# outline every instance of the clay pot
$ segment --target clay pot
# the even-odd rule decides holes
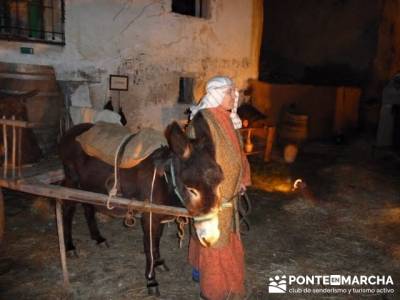
[[[252,129],[250,128],[247,133],[247,137],[244,145],[244,149],[246,153],[249,153],[253,151],[254,145],[251,141],[251,133]]]
[[[253,151],[254,145],[253,143],[246,141],[245,146],[244,144],[244,149],[246,153],[249,153]]]

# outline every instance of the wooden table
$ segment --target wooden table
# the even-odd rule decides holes
[[[266,126],[262,128],[244,128],[240,129],[245,144],[250,133],[250,139],[254,144],[254,149],[250,152],[246,152],[245,151],[246,155],[251,155],[262,154],[265,162],[271,161],[271,156],[273,143],[275,139],[276,127],[274,126]]]

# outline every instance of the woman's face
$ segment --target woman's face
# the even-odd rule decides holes
[[[230,87],[226,90],[221,106],[222,107],[226,110],[232,110],[234,106],[235,96],[235,87],[233,86],[231,87]]]

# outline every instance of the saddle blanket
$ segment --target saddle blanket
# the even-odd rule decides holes
[[[80,144],[82,148],[87,154],[111,165],[114,166],[115,156],[119,146],[125,137],[129,135],[132,135],[121,150],[119,168],[131,168],[137,165],[157,149],[164,145],[168,145],[167,141],[163,133],[152,128],[142,128],[138,133],[133,133],[127,128],[120,125],[103,122],[98,122],[87,131],[75,138]]]

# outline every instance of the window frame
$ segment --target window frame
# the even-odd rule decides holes
[[[194,2],[194,14],[189,14],[173,10],[174,3],[174,0],[172,0],[171,3],[171,12],[176,14],[199,19],[204,19],[206,20],[211,18],[210,7],[210,0],[193,0]],[[181,1],[185,1],[187,0],[183,0]]]
[[[193,104],[194,99],[195,77],[193,76],[183,75],[179,77],[179,89],[177,103],[180,104],[186,105],[191,104]]]
[[[28,6],[31,1],[29,0],[4,0],[3,4],[3,14],[0,15],[0,41],[13,41],[48,44],[65,46],[65,0],[52,0],[52,2],[58,1],[60,9],[60,16],[56,20],[52,20],[52,31],[45,30],[43,27],[44,19],[44,11],[40,16],[42,24],[41,30],[34,29],[30,22],[30,12],[26,11],[26,18],[29,24],[25,27],[19,27],[17,21],[17,26],[11,25],[13,18],[18,19],[18,9],[15,16],[10,16],[11,15],[9,7],[12,2],[17,4],[25,2]],[[45,37],[31,37],[21,34],[21,32],[32,32],[34,31]],[[53,3],[52,6],[47,6],[43,5],[43,8],[51,9],[52,18],[54,18],[54,14],[55,10],[58,10],[58,5],[55,7]],[[6,15],[9,15],[10,25],[5,25]],[[55,26],[54,24],[59,24],[61,31],[54,31]],[[50,37],[46,37],[47,34],[53,35],[53,39]],[[59,39],[55,40],[54,36],[59,36]],[[17,33],[11,31],[16,28]]]

